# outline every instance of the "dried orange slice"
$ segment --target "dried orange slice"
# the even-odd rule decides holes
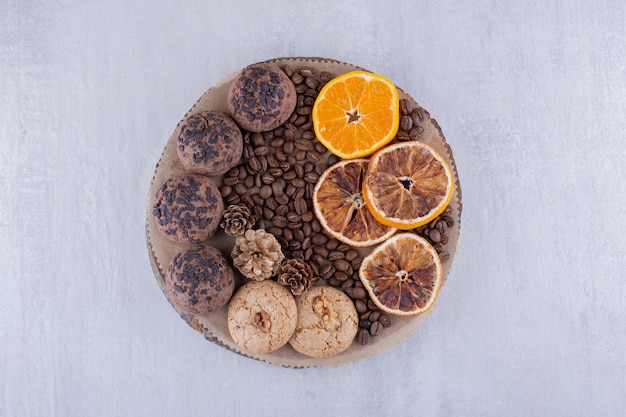
[[[454,181],[450,168],[444,159],[431,146],[415,141],[407,141],[383,148],[371,157],[363,184],[363,197],[372,214],[380,223],[403,230],[416,228],[429,222],[442,213],[451,200],[454,189]]]
[[[423,238],[413,233],[398,233],[374,249],[363,261],[359,271],[360,278],[372,300],[381,310],[390,314],[405,316],[412,316],[426,312],[436,302],[442,279],[442,271],[440,259],[434,248]]]
[[[344,159],[350,159],[369,155],[390,142],[396,135],[399,125],[399,98],[397,89],[393,83],[383,76],[365,71],[352,71],[330,80],[321,90],[315,101],[312,111],[312,119],[316,138],[334,154]]]
[[[397,229],[380,224],[372,215],[366,206],[361,193],[363,177],[367,167],[367,159],[354,159],[336,163],[327,169],[318,180],[313,192],[312,201],[315,213],[323,228],[331,235],[340,241],[356,247],[365,247],[380,243],[395,233]]]

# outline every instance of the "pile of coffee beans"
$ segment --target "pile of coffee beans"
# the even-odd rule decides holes
[[[327,168],[341,159],[330,153],[315,137],[311,115],[313,105],[320,90],[334,75],[308,68],[294,69],[284,65],[283,70],[296,86],[297,102],[295,110],[287,122],[271,131],[262,133],[244,133],[243,162],[226,173],[220,191],[226,204],[244,204],[256,217],[256,227],[273,234],[280,243],[286,258],[299,258],[309,262],[315,273],[330,285],[342,290],[353,300],[360,319],[359,324],[360,328],[357,338],[359,343],[367,344],[371,336],[378,336],[384,327],[392,326],[392,319],[378,309],[369,297],[358,276],[358,271],[363,259],[362,252],[328,235],[314,215],[311,198],[317,180]],[[418,139],[424,130],[420,125],[426,116],[421,108],[412,109],[409,100],[400,101],[401,113],[401,125],[396,140]],[[436,225],[433,229],[445,236],[443,228]],[[446,226],[452,226],[445,220]]]

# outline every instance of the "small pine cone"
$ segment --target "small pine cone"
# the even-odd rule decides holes
[[[290,288],[291,291],[294,296],[300,295],[306,293],[316,279],[313,269],[306,261],[298,258],[288,259],[282,263],[278,272],[278,283]]]
[[[223,214],[223,219],[220,225],[224,230],[225,233],[232,236],[240,236],[253,227],[256,221],[255,218],[251,213],[249,208],[243,205],[230,205],[225,210]]]
[[[234,247],[231,253],[234,266],[247,278],[257,281],[261,281],[271,277],[276,274],[284,257],[280,245],[274,236],[264,230],[255,230],[249,229],[241,236],[237,237]]]

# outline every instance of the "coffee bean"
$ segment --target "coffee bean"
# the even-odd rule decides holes
[[[308,97],[317,97],[318,93],[318,92],[316,89],[308,88],[304,91],[304,95]]]
[[[359,252],[355,249],[349,249],[345,254],[345,259],[349,262],[355,259],[359,256]]]
[[[380,321],[371,321],[370,327],[369,330],[371,335],[373,336],[377,336],[382,331],[382,327],[383,327]]]
[[[313,219],[314,215],[312,212],[309,211],[304,213],[301,216],[302,221],[306,222],[310,222]]]
[[[292,197],[297,189],[291,184],[288,184],[284,192],[287,196]]]
[[[274,176],[269,173],[264,173],[261,177],[261,182],[264,184],[268,185],[274,182],[275,178]],[[246,184],[247,189],[248,188],[251,188],[253,184]]]
[[[311,163],[315,164],[320,161],[321,157],[321,156],[318,152],[314,150],[310,150],[307,154],[307,158],[305,159]],[[314,171],[316,171],[314,165],[313,170]]]
[[[421,126],[414,126],[411,130],[409,134],[410,139],[415,140],[419,140],[423,134],[424,132],[424,128]]]
[[[287,226],[287,220],[285,216],[276,216],[278,215],[274,216],[272,220],[275,226],[283,228]]]
[[[309,183],[314,184],[316,183],[319,178],[319,176],[317,173],[313,172],[309,172],[304,175],[304,180]]]
[[[334,275],[335,269],[333,265],[331,264],[326,264],[320,268],[320,276],[324,279],[328,279]],[[326,265],[330,265],[327,268]]]
[[[294,209],[298,214],[302,215],[308,211],[306,199],[301,198],[294,201]],[[317,224],[319,225],[317,232],[321,231],[321,225]],[[311,224],[314,230],[314,232],[316,227],[315,224]]]
[[[265,200],[269,198],[272,194],[272,188],[268,185],[263,185],[260,189],[258,193],[261,198]]]
[[[370,329],[369,328],[371,324],[371,323],[369,320],[365,319],[360,319],[359,322],[359,327],[366,329]]]
[[[436,229],[432,229],[428,232],[431,241],[436,244],[441,242],[441,234],[438,229],[434,228]]]
[[[331,251],[328,256],[328,260],[332,262],[334,262],[338,260],[343,260],[345,256],[345,254],[339,251]],[[328,247],[328,242],[327,244],[327,249]]]
[[[345,260],[343,259],[339,259],[335,261],[334,260],[334,265],[337,270],[345,272],[346,271],[350,268],[350,264]],[[330,254],[329,257],[330,259]]]
[[[319,82],[314,78],[309,76],[305,78],[305,83],[309,88],[313,89],[317,89],[317,87],[319,84]]]
[[[369,320],[369,317],[371,313],[371,311],[367,310],[366,311],[360,314],[359,317],[362,320]]]
[[[292,129],[285,129],[285,133],[284,134],[285,140],[290,141],[294,140],[296,137],[296,131],[295,126],[292,125]],[[283,150],[287,153],[289,153],[293,152],[293,148],[290,149],[292,150],[288,150],[289,148],[288,147],[290,142],[286,142],[283,146]]]
[[[234,190],[237,195],[241,196],[247,193],[247,187],[243,183],[239,183],[235,185]]]
[[[283,237],[288,241],[292,240],[293,238],[293,232],[291,229],[287,229],[287,228],[283,230]]]
[[[294,202],[303,198],[305,193],[305,189],[301,188],[298,188],[292,197],[294,201]],[[309,221],[308,219],[307,221]]]
[[[305,97],[303,103],[303,105],[308,106],[313,106],[315,102],[315,98],[311,97]]]
[[[296,175],[296,177],[302,179],[304,175],[304,166],[301,164],[295,164],[294,168]]]
[[[318,246],[314,246],[314,252],[318,254],[319,254],[325,258],[327,257],[329,252],[324,246],[320,246],[319,244],[315,242],[315,239],[312,239],[313,244]]]
[[[231,186],[237,184],[239,181],[238,177],[236,176],[232,177],[224,177],[223,182],[225,185],[229,185]]]
[[[294,251],[302,249],[301,248],[301,242],[294,240],[290,240],[288,243],[288,245],[289,249]]]
[[[248,165],[252,171],[253,172],[257,172],[261,170],[262,168],[261,162],[259,160],[256,156],[251,156],[248,161]]]
[[[299,127],[305,123],[307,122],[307,116],[303,115],[298,115],[298,116],[294,122],[292,123],[295,125]],[[301,106],[305,103],[303,103],[304,100],[302,96],[301,98],[300,96],[302,103],[299,103],[299,106]]]
[[[220,189],[220,193],[223,198],[227,197],[229,195],[233,192],[233,190],[232,186],[228,185],[223,185]]]
[[[302,231],[306,237],[310,237],[312,233],[312,231],[311,224],[308,222],[304,222],[306,223],[303,223]]]
[[[286,217],[287,217],[287,220],[291,222],[297,222],[301,220],[301,216],[294,212],[289,212]]]
[[[373,321],[377,321],[380,317],[381,315],[380,311],[376,310],[377,311],[372,311],[369,317],[369,320],[373,322]]]
[[[312,232],[315,233],[320,233],[322,229],[321,225],[317,219],[316,219],[311,222]],[[306,206],[306,202],[305,200],[303,205]],[[295,206],[296,208],[297,211],[297,206]]]
[[[311,249],[311,253],[312,252],[311,241],[310,237],[305,236],[303,231],[302,230],[298,230],[302,233],[303,238],[302,239],[302,249],[305,250]]]
[[[227,203],[232,205],[237,204],[240,202],[240,196],[234,193],[225,198],[225,200]]]
[[[368,308],[371,310],[376,310],[378,308],[374,302],[371,299],[367,301]]]
[[[296,139],[294,143],[295,147],[301,150],[305,150],[306,151],[311,150],[313,149],[313,145],[309,140],[303,139]]]
[[[411,105],[408,99],[400,99],[399,104],[400,115],[407,115],[410,113],[411,109]]]
[[[281,163],[285,161],[286,161],[287,157],[280,148],[276,148],[274,151],[274,156],[278,162],[277,166],[281,166]]]
[[[289,201],[289,197],[284,194],[282,194],[278,196],[275,196],[276,202],[280,204],[287,204]]]
[[[294,136],[289,141],[285,142],[283,146],[283,150],[287,155],[292,154],[295,148],[294,146],[294,142],[290,141],[293,140],[296,137]],[[285,136],[288,140],[287,135],[285,135]]]
[[[379,317],[378,321],[385,327],[390,327],[392,324],[392,320],[388,315],[384,314],[383,314]]]
[[[277,180],[271,184],[271,186],[272,192],[275,197],[278,196],[282,195],[284,192],[283,185],[279,178],[278,180]]]
[[[400,121],[400,128],[405,131],[407,132],[411,130],[413,126],[413,122],[411,117],[408,115],[403,115]]]
[[[410,114],[411,119],[412,117],[413,125],[418,125],[424,120],[425,116],[424,111],[423,109],[418,107],[410,113]]]
[[[351,261],[350,260],[351,266],[355,271],[359,270],[360,267],[363,260],[361,257],[357,257]]]
[[[268,198],[263,200],[265,204],[265,206],[273,210],[276,210],[279,205],[273,196]]]
[[[363,313],[367,311],[367,307],[366,303],[362,300],[356,300],[354,303],[356,310],[359,314]]]
[[[334,287],[338,287],[340,285],[340,281],[335,278],[336,277],[332,277],[328,279],[327,284]]]
[[[408,132],[402,130],[398,130],[397,134],[396,135],[396,139],[402,141],[406,141],[411,140],[411,138]]]
[[[272,226],[267,228],[267,231],[272,234],[276,237],[281,237],[282,235],[282,230],[280,227]]]
[[[335,251],[339,245],[340,243],[337,239],[333,238],[327,241],[326,246],[330,251]]]
[[[263,207],[262,210],[262,215],[264,219],[268,220],[272,220],[272,219],[275,215],[273,211],[270,209],[266,207]]]
[[[337,270],[334,276],[340,281],[345,281],[351,275],[346,272],[338,270]],[[336,269],[337,269],[337,266],[335,264]]]
[[[288,222],[287,227],[289,227],[291,229],[301,229],[302,225],[302,222]]]
[[[284,216],[288,213],[289,209],[288,206],[284,205],[278,205],[274,210],[275,214],[280,216]]]
[[[292,180],[292,184],[296,187],[300,188],[304,187],[306,183],[304,179],[300,178],[296,178]]]
[[[313,120],[308,120],[306,123],[299,127],[301,128],[303,132],[310,131],[312,131],[313,126],[312,121]]]
[[[265,156],[269,154],[270,153],[270,149],[269,147],[265,145],[263,145],[256,147],[254,150],[254,154],[258,156]]]
[[[351,246],[345,243],[341,243],[336,249],[337,251],[344,252],[344,258],[345,256],[345,252],[346,252],[351,249]]]
[[[295,89],[298,94],[302,94],[306,92],[308,89],[307,85],[303,83],[295,86]]]
[[[322,266],[327,263],[325,259],[325,258],[320,255],[316,254],[313,254],[311,257],[311,261],[321,267]]]
[[[304,150],[298,150],[295,155],[297,161],[302,161],[306,160],[306,156],[307,152]]]
[[[351,278],[348,278],[342,282],[341,287],[345,289],[348,288],[353,288],[354,284],[355,281]]]
[[[368,344],[370,335],[368,330],[361,328],[359,331],[358,336],[357,338],[359,343],[362,345],[366,345]]]
[[[282,137],[275,137],[270,141],[270,145],[275,148],[280,148],[285,143],[285,139]]]
[[[360,283],[360,281],[356,283],[354,288],[353,287],[352,298],[357,299],[365,299],[367,296],[367,292],[363,287],[357,286],[356,285]]]
[[[299,84],[303,82],[304,80],[304,76],[298,72],[295,72],[291,77],[291,79],[294,84]]]

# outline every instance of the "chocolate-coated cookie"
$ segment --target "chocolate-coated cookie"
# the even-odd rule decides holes
[[[244,129],[254,132],[263,132],[272,130],[287,121],[295,109],[297,98],[295,87],[293,83],[281,69],[274,65],[268,64],[253,64],[243,69],[239,75],[233,80],[229,90],[228,101],[228,107],[235,121]]]
[[[212,236],[218,228],[224,208],[222,197],[217,187],[210,178],[195,174],[190,174],[179,177],[169,178],[157,191],[153,203],[153,214],[157,228],[162,234],[171,240],[179,242],[200,243]]]
[[[235,286],[234,272],[227,259],[218,249],[208,246],[198,245],[177,254],[170,263],[165,279],[165,291],[168,299],[182,311],[189,314],[203,314],[217,310],[225,305],[233,294]]]
[[[243,149],[243,139],[240,129],[232,119],[225,113],[210,111],[190,116],[182,122],[177,141],[177,153],[184,167],[191,172],[212,176],[222,175],[239,162]]]

